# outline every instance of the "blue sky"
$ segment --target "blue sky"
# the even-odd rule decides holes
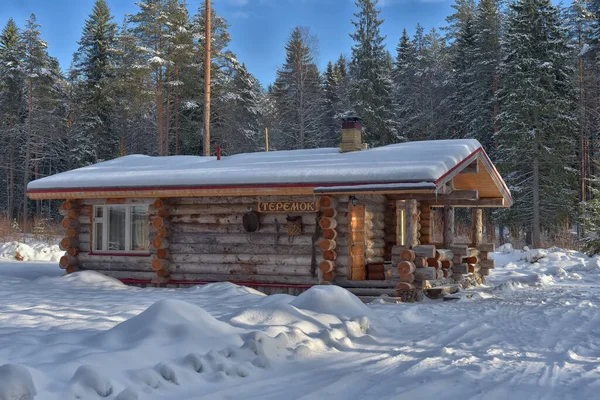
[[[232,39],[230,47],[262,83],[266,85],[275,79],[276,69],[284,63],[285,54],[284,45],[292,29],[297,25],[309,27],[318,37],[320,50],[319,66],[323,69],[328,61],[337,59],[341,53],[349,55],[352,44],[349,33],[353,32],[352,15],[356,10],[353,0],[213,0],[213,6],[219,14],[229,20]],[[72,53],[77,49],[83,23],[93,6],[95,0],[0,0],[0,23],[3,27],[11,16],[21,27],[30,13],[35,13],[40,24],[43,38],[48,42],[50,54],[58,58],[63,69],[68,69],[72,58]],[[380,0],[381,16],[386,20],[382,27],[383,33],[387,35],[387,44],[392,54],[404,27],[412,34],[417,23],[421,23],[426,29],[442,26],[446,16],[452,12],[452,0]],[[125,14],[138,12],[134,0],[107,0],[116,21],[120,24]],[[190,10],[195,13],[203,0],[188,0]]]

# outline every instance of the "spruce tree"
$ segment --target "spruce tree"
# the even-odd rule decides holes
[[[317,67],[313,59],[313,52],[308,44],[308,33],[297,26],[293,31],[286,47],[286,60],[284,64],[277,72],[277,77],[273,90],[273,97],[275,102],[276,128],[273,139],[278,149],[301,149],[322,147],[327,139],[322,125],[324,109],[320,75]]]
[[[114,22],[107,4],[105,0],[96,0],[92,12],[85,21],[78,49],[74,56],[72,74],[76,85],[74,94],[78,105],[78,111],[74,118],[73,132],[80,138],[79,143],[87,148],[74,150],[87,156],[79,157],[83,165],[113,158],[118,154],[118,138],[115,133],[114,120],[115,98],[115,67],[117,26]],[[88,149],[89,143],[95,144],[93,149]]]
[[[357,0],[355,4],[359,10],[354,16],[355,18],[352,22],[356,29],[355,33],[350,35],[355,42],[352,48],[352,74],[354,82],[353,93],[353,99],[358,115],[362,118],[365,129],[364,139],[370,146],[380,146],[404,140],[403,136],[398,132],[395,114],[395,108],[389,56],[384,43],[385,37],[380,34],[380,26],[385,21],[379,18],[380,12],[377,8],[378,0]]]
[[[0,36],[0,140],[2,144],[0,148],[1,165],[5,173],[5,184],[7,189],[6,204],[7,216],[9,220],[13,219],[17,206],[16,200],[22,191],[16,183],[19,176],[18,155],[21,142],[21,134],[27,113],[25,99],[25,69],[23,65],[25,54],[25,48],[20,31],[13,19],[9,19]]]
[[[500,87],[500,70],[502,55],[502,16],[499,9],[499,0],[480,0],[473,21],[473,48],[471,62],[471,87],[468,108],[465,114],[468,122],[468,136],[478,139],[485,149],[492,157],[496,147],[495,136],[499,129],[498,120],[500,109],[498,94]]]
[[[542,229],[553,230],[568,218],[576,208],[576,181],[574,138],[577,131],[576,104],[572,78],[571,56],[566,29],[562,23],[559,9],[553,6],[549,0],[520,0],[510,5],[505,41],[507,50],[502,71],[502,111],[500,115],[501,128],[498,135],[499,148],[497,153],[498,165],[501,169],[515,199],[515,203],[508,213],[509,222],[514,226],[521,226],[530,232],[533,246],[540,247]]]

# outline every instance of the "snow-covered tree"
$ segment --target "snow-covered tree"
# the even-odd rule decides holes
[[[286,60],[284,64],[277,72],[277,77],[272,92],[275,107],[276,121],[273,137],[273,143],[277,149],[301,149],[322,147],[327,139],[323,125],[324,105],[320,74],[313,58],[314,50],[309,46],[310,34],[297,26],[293,31],[286,47]]]
[[[393,87],[391,76],[391,67],[388,53],[385,49],[385,37],[380,32],[380,27],[384,20],[379,17],[380,10],[377,9],[378,0],[357,0],[355,4],[359,10],[354,14],[355,18],[352,22],[356,30],[351,36],[353,40],[351,70],[353,81],[353,101],[358,115],[362,118],[365,129],[364,139],[370,146],[379,146],[401,141],[405,138],[399,133],[395,116],[395,109]]]
[[[541,229],[553,229],[572,214],[575,209],[577,173],[575,168],[575,137],[577,130],[576,106],[572,65],[567,33],[561,19],[560,11],[547,0],[519,0],[510,5],[505,38],[506,50],[502,72],[502,109],[500,116],[501,127],[498,136],[497,162],[515,198],[515,204],[508,212],[508,221],[515,226],[521,226],[531,233],[531,243],[537,247],[541,246]]]

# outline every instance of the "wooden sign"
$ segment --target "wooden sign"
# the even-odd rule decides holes
[[[316,212],[319,210],[319,206],[317,202],[297,202],[291,201],[287,202],[258,202],[258,212],[275,213],[288,213],[311,212]]]

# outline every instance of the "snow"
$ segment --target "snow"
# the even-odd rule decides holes
[[[106,188],[163,187],[227,185],[296,184],[330,185],[388,183],[409,183],[434,182],[481,147],[478,141],[471,139],[458,139],[402,143],[342,154],[338,148],[327,148],[238,154],[217,160],[213,157],[184,156],[155,157],[139,155],[131,155],[33,181],[28,186],[29,191],[38,191],[64,189]]]
[[[595,398],[600,384],[600,259],[574,251],[553,248],[522,251],[506,245],[493,255],[496,265],[485,285],[459,292],[459,301],[426,300],[416,304],[390,304],[378,299],[367,306],[347,291],[334,286],[317,286],[297,297],[282,294],[269,296],[226,282],[185,289],[131,288],[101,274],[85,271],[63,277],[55,262],[0,260],[0,399],[62,400],[67,399],[149,400],[219,398],[307,399],[311,398],[354,399],[442,398],[501,399],[568,399]]]
[[[1,366],[0,367],[0,400],[33,400],[36,394],[36,390],[30,372],[23,366],[12,364],[6,364]]]
[[[41,242],[21,243],[23,242],[7,242],[9,243],[0,244],[0,259],[14,259],[18,252],[23,257],[23,261],[51,261],[58,262],[60,258],[64,253],[60,249],[58,245],[51,245]]]

